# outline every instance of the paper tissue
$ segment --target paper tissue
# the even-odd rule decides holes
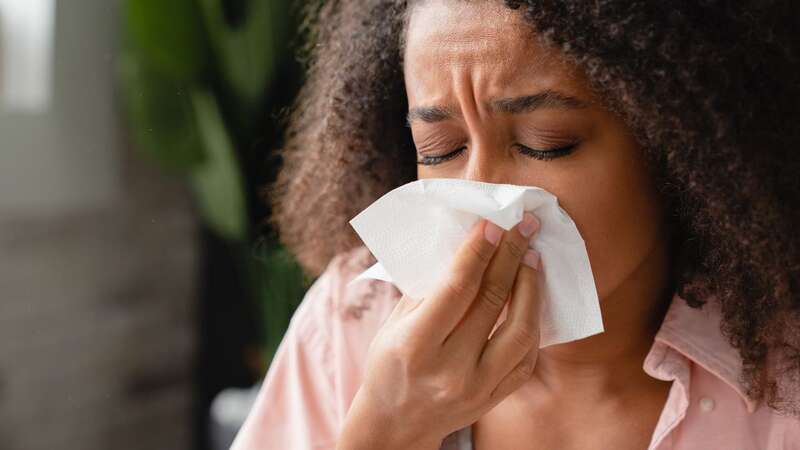
[[[540,221],[540,228],[529,245],[541,254],[539,293],[542,304],[540,330],[540,347],[581,339],[604,331],[599,302],[585,244],[573,221],[561,207],[553,194],[539,187],[489,183],[459,179],[422,179],[401,186],[384,195],[352,219],[350,223],[378,262],[350,282],[371,278],[394,283],[403,294],[416,298],[424,298],[430,295],[445,277],[451,260],[473,225],[483,216],[508,231],[521,220],[524,211],[532,211]]]

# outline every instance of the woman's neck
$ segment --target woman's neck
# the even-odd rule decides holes
[[[544,389],[560,397],[567,395],[580,396],[583,400],[616,396],[623,392],[650,387],[655,380],[644,373],[642,365],[671,300],[672,292],[669,288],[667,242],[656,246],[644,260],[619,287],[602,299],[601,306],[605,332],[584,339],[541,349],[538,358],[535,377],[539,389]]]

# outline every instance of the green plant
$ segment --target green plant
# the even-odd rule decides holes
[[[309,283],[294,260],[273,240],[262,240],[258,247],[252,244],[259,232],[253,224],[259,219],[256,192],[264,177],[260,162],[268,160],[253,143],[263,139],[268,113],[275,109],[273,88],[280,68],[292,62],[289,42],[293,24],[288,0],[169,0],[128,0],[124,2],[123,17],[125,31],[119,65],[119,82],[133,140],[138,149],[167,172],[184,178],[191,187],[198,210],[207,226],[230,244],[252,297],[258,302],[263,312],[263,344],[266,360],[270,359],[279,342],[293,311]]]

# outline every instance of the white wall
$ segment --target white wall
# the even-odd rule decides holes
[[[52,82],[52,86],[43,90],[46,100],[36,108],[36,93],[28,95],[34,105],[30,108],[20,107],[26,95],[5,93],[0,110],[0,216],[26,214],[37,215],[58,215],[62,213],[107,206],[117,200],[120,194],[120,136],[115,110],[113,75],[117,44],[117,23],[118,0],[61,0],[56,2],[52,53],[47,59],[52,59],[52,75],[30,73],[31,80],[41,80],[45,83]],[[31,2],[38,3],[43,0],[0,0],[0,15],[12,17],[10,5]],[[2,56],[4,66],[20,64],[17,53],[6,50]],[[29,66],[47,70],[49,64],[31,56]],[[14,84],[35,92],[38,82],[31,82],[32,87],[18,81]],[[15,71],[4,68],[5,79]],[[46,12],[41,16],[47,20]]]

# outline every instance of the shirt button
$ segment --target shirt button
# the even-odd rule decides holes
[[[702,397],[699,401],[699,406],[701,411],[705,412],[709,412],[713,410],[715,406],[715,403],[713,399],[708,397]]]

